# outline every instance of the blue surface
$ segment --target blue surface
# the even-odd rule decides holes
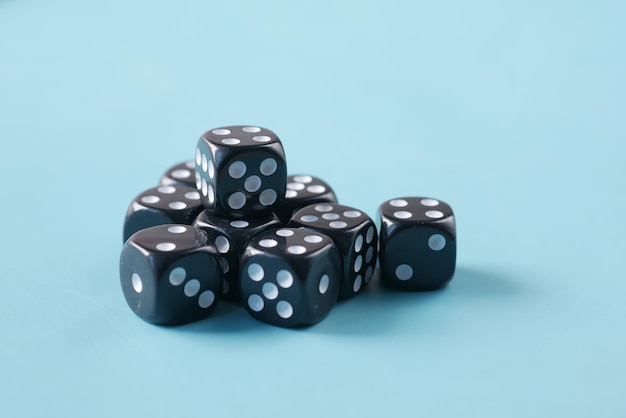
[[[0,121],[3,228],[0,243],[0,417],[82,416],[262,416],[285,417],[357,416],[534,417],[626,417],[626,269],[625,264],[626,158],[626,4],[622,2],[495,1],[453,2],[273,2],[107,2],[0,0]],[[285,330],[258,323],[241,310],[223,303],[211,319],[178,328],[160,328],[143,323],[127,308],[117,280],[123,216],[132,197],[155,183],[168,165],[191,158],[198,135],[211,127],[235,123],[260,124],[276,131],[283,140],[291,172],[311,172],[330,182],[343,203],[361,208],[373,216],[380,201],[400,195],[429,195],[449,202],[457,213],[459,269],[450,286],[441,292],[422,294],[394,293],[372,286],[365,295],[337,306],[326,320],[307,330]]]

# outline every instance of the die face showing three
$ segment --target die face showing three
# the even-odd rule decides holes
[[[137,231],[153,226],[172,223],[191,224],[196,217],[204,208],[200,199],[200,193],[194,188],[181,185],[167,185],[148,189],[136,197],[130,205],[125,218],[123,234],[124,242]]]
[[[287,170],[284,150],[278,136],[268,129],[251,126],[229,126],[214,129],[203,134],[198,142],[195,156],[196,186],[200,193],[202,201],[208,209],[228,214],[235,213],[251,215],[276,209],[284,199],[287,180]]]
[[[178,325],[198,320],[207,317],[221,296],[223,277],[219,257],[214,245],[202,230],[186,225],[169,224],[152,227],[141,230],[131,236],[123,247],[120,259],[120,277],[122,290],[128,304],[132,311],[147,322],[162,325]]]
[[[321,203],[307,206],[297,211],[290,221],[289,226],[298,227],[307,227],[329,236],[340,251],[342,258],[342,282],[339,298],[344,299],[352,297],[364,289],[371,279],[373,275],[378,254],[378,236],[374,222],[363,212],[354,208],[334,203]]]
[[[240,287],[244,306],[253,317],[269,324],[285,327],[297,327],[315,324],[327,316],[337,299],[341,280],[341,257],[332,240],[327,236],[306,228],[281,228],[264,232],[254,237],[248,245],[241,260]]]
[[[169,168],[162,176],[159,183],[161,185],[183,185],[189,187],[195,188],[195,162],[192,160],[177,164]]]
[[[380,260],[381,280],[392,287],[404,290],[432,290],[442,287],[451,280],[455,270],[456,258],[456,231],[454,215],[450,205],[437,199],[422,197],[407,197],[388,200],[379,207],[379,215],[381,223],[380,242]]]
[[[288,176],[284,202],[276,209],[276,213],[282,222],[288,223],[291,218],[296,211],[304,207],[314,203],[337,203],[337,198],[331,186],[319,178],[306,174],[297,174]]]

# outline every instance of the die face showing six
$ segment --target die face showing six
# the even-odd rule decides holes
[[[281,226],[278,218],[272,213],[265,213],[255,217],[247,219],[224,218],[215,214],[208,210],[203,210],[194,221],[193,226],[205,231],[216,244],[216,248],[222,256],[221,260],[225,281],[223,287],[223,298],[231,300],[238,300],[240,296],[239,287],[239,260],[247,244],[252,237],[264,231]]]
[[[288,226],[297,227],[307,227],[322,233],[330,237],[338,248],[342,256],[342,283],[339,298],[344,299],[352,297],[362,291],[370,281],[373,275],[378,254],[378,234],[373,220],[362,211],[351,207],[333,203],[320,203],[307,206],[295,212]]]
[[[170,224],[157,226],[141,230],[131,236],[122,249],[120,260],[120,280],[123,293],[128,304],[132,311],[147,322],[162,325],[178,325],[198,320],[208,316],[218,301],[221,294],[223,277],[218,255],[214,245],[203,231],[187,225]]]
[[[304,207],[314,203],[337,203],[337,198],[332,188],[324,181],[316,177],[306,174],[297,174],[288,176],[284,202],[276,209],[276,213],[280,220],[287,223],[296,211]]]
[[[336,302],[339,291],[341,274],[341,257],[333,242],[329,237],[307,228],[281,228],[264,232],[254,237],[248,245],[241,259],[240,286],[243,303],[250,314],[257,319],[270,324],[285,327],[297,327],[315,324],[326,317]]]
[[[189,187],[195,188],[195,162],[192,160],[186,162],[180,163],[169,168],[162,176],[159,183],[161,185],[183,185]]]
[[[442,287],[452,279],[455,270],[456,258],[456,231],[454,215],[450,205],[436,199],[421,197],[407,197],[392,199],[383,203],[378,210],[381,222],[380,243],[380,259],[381,279],[386,283],[399,289],[408,290],[432,290]]]
[[[252,126],[229,126],[214,129],[203,134],[198,142],[195,158],[196,184],[204,204],[208,209],[224,213],[239,213],[249,215],[274,210],[281,204],[285,196],[287,173],[285,154],[281,143],[277,135],[268,129]]]
[[[124,242],[133,234],[139,230],[158,225],[174,223],[186,224],[190,225],[203,208],[200,198],[200,194],[195,188],[179,185],[168,185],[148,189],[136,197],[130,205],[125,218],[123,236]]]

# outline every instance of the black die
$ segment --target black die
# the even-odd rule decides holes
[[[354,208],[334,203],[323,203],[306,206],[294,214],[288,226],[305,226],[327,235],[332,239],[342,255],[342,283],[339,298],[344,299],[352,297],[364,289],[371,279],[375,268],[378,250],[378,237],[374,222],[363,212]]]
[[[420,197],[406,197],[386,201],[378,208],[381,222],[380,241],[380,261],[381,279],[390,286],[404,290],[432,290],[442,287],[451,280],[455,270],[456,256],[456,232],[454,215],[450,205],[436,199]]]
[[[286,223],[290,220],[295,211],[314,203],[336,203],[337,199],[333,189],[324,181],[314,176],[302,174],[288,176],[286,189],[285,199],[281,205],[276,209],[276,213],[280,220]]]
[[[124,242],[133,234],[138,231],[152,226],[175,223],[180,224],[191,224],[199,213],[204,209],[200,197],[200,193],[194,188],[178,185],[167,185],[149,189],[138,195],[129,206],[124,223],[123,238]]]
[[[147,322],[163,325],[175,325],[195,321],[206,317],[217,303],[221,294],[223,277],[218,255],[213,244],[202,230],[186,225],[161,225],[141,230],[131,236],[124,246],[120,258],[120,277],[122,290],[128,304],[132,311]]]
[[[225,282],[223,286],[224,298],[232,300],[240,299],[239,284],[239,260],[246,246],[252,237],[264,231],[281,226],[277,217],[271,212],[251,218],[225,218],[215,214],[208,210],[203,210],[194,221],[194,226],[203,230],[215,241],[217,250],[222,256],[222,264]]]
[[[284,228],[264,232],[254,237],[249,244],[241,260],[240,285],[243,302],[249,313],[257,319],[270,324],[285,327],[295,327],[315,324],[326,317],[336,302],[339,290],[341,270],[340,255],[330,238],[313,230],[302,228]]]
[[[287,176],[285,154],[279,138],[271,130],[250,126],[229,126],[211,130],[203,134],[199,140],[196,150],[196,186],[206,207],[211,210],[227,213],[254,214],[273,210],[279,206],[285,195]]]
[[[171,167],[163,174],[160,180],[160,185],[182,185],[194,188],[196,183],[195,176],[195,166],[194,161],[187,161]]]

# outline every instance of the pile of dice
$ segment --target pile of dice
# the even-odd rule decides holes
[[[394,288],[405,290],[432,290],[444,286],[453,276],[456,259],[455,220],[450,206],[439,200],[423,197],[394,198],[385,202],[379,208],[379,231],[371,218],[361,210],[338,203],[335,193],[327,183],[311,175],[288,175],[283,145],[274,132],[257,126],[229,126],[210,130],[200,137],[195,152],[195,159],[172,167],[161,178],[160,185],[138,195],[130,205],[124,223],[124,244],[120,260],[121,285],[126,301],[135,314],[149,323],[168,325],[182,324],[205,318],[221,299],[240,302],[253,317],[270,324],[287,327],[312,325],[326,317],[338,299],[348,299],[362,292],[372,278],[379,260],[381,281]]]

